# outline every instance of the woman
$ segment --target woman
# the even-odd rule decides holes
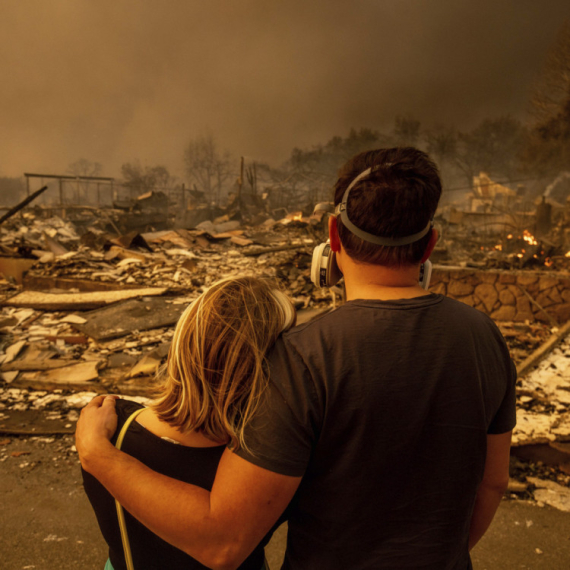
[[[127,400],[117,400],[118,427],[113,439],[114,443],[128,418],[135,412],[142,409],[127,429],[121,449],[162,474],[211,490],[218,463],[226,446],[248,448],[243,436],[244,427],[253,414],[267,381],[264,360],[265,354],[280,334],[295,323],[295,311],[287,297],[264,280],[252,277],[224,279],[213,285],[187,308],[179,320],[173,338],[166,367],[154,403],[147,408]],[[125,512],[124,516],[134,569],[138,570],[161,569],[202,569],[203,565],[161,539]],[[104,570],[127,570],[123,546],[114,499],[95,478],[83,470],[84,487],[95,512],[103,535],[109,547],[109,559]],[[269,535],[239,567],[244,570],[261,570],[264,566],[264,547],[269,539]]]

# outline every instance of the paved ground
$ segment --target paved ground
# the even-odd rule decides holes
[[[76,454],[72,450],[73,441],[70,436],[36,439],[0,436],[0,569],[12,570],[102,570],[106,557],[104,544],[99,534],[94,516],[82,491],[81,478]],[[509,570],[514,569],[549,570],[568,570],[570,566],[570,514],[524,502],[504,501],[491,529],[473,554],[475,570]],[[279,568],[285,542],[285,528],[278,531],[268,550],[268,558],[273,569]]]

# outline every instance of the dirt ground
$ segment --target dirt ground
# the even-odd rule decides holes
[[[0,551],[2,555],[1,569],[9,570],[102,570],[106,558],[105,545],[99,533],[94,515],[83,492],[79,464],[72,435],[43,437],[0,436]],[[519,569],[542,570],[567,570],[570,566],[570,514],[547,507],[539,507],[534,503],[519,501],[504,501],[490,530],[473,554],[475,570],[502,570]],[[285,545],[286,528],[281,527],[267,550],[271,568],[279,568]]]

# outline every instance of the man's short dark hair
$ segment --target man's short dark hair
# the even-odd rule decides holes
[[[411,147],[399,147],[364,152],[355,156],[341,168],[334,192],[335,207],[340,203],[347,188],[356,177],[368,168],[375,167],[369,175],[358,182],[350,191],[347,206],[349,220],[360,229],[373,235],[390,238],[399,238],[412,235],[421,231],[435,214],[441,194],[441,183],[437,167],[426,153]],[[395,267],[416,264],[421,261],[431,236],[431,229],[423,238],[412,244],[400,246],[381,246],[365,241],[351,233],[343,224],[339,216],[337,222],[340,241],[347,254],[357,262]]]

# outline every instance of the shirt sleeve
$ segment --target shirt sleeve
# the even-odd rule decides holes
[[[318,435],[319,417],[319,406],[313,379],[301,357],[293,346],[282,337],[277,342],[268,357],[269,375],[269,383],[261,398],[256,414],[245,430],[245,438],[247,449],[243,448],[236,451],[237,455],[258,466],[280,474],[291,476],[302,476],[305,471]]]
[[[505,433],[512,430],[516,424],[516,384],[517,372],[514,363],[510,359],[510,373],[506,390],[505,395],[494,417],[491,422],[487,431],[488,434],[498,434]]]

